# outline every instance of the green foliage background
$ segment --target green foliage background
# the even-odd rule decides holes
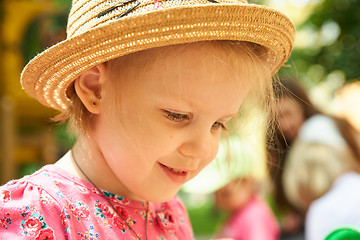
[[[325,26],[330,23],[338,27],[339,31],[338,37],[331,44],[321,44],[321,41],[318,41],[314,44],[305,48],[295,48],[292,54],[291,58],[294,62],[294,69],[289,75],[297,77],[303,80],[318,83],[325,80],[327,75],[336,70],[343,72],[345,77],[345,82],[353,81],[355,79],[359,79],[360,75],[360,0],[323,0],[317,5],[309,16],[307,20],[297,27],[298,32],[306,28],[311,29],[317,34],[317,38],[321,36],[321,31],[326,31]],[[309,69],[316,64],[315,74],[309,74]],[[283,69],[281,73],[289,74],[289,72]]]

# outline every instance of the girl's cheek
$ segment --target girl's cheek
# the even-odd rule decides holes
[[[214,147],[212,156],[211,157],[210,162],[212,162],[214,160],[218,153],[219,149],[220,138],[216,143]]]

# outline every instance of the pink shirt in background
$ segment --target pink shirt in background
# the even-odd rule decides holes
[[[135,235],[131,232],[127,226],[93,185],[74,176],[53,165],[48,165],[31,175],[8,183],[0,188],[0,233],[1,239],[9,239],[14,240],[19,239],[46,240],[82,239],[92,240],[99,239],[136,239]],[[192,227],[185,209],[180,199],[176,196],[171,200],[164,203],[149,203],[149,211],[147,231],[148,239],[179,239],[184,240],[193,239]],[[145,240],[145,222],[146,202],[130,200],[114,194],[104,191],[106,196],[141,238]]]
[[[266,203],[257,197],[253,197],[251,201],[242,209],[235,213],[228,221],[224,227],[222,232],[220,236],[223,238],[231,238],[235,240],[275,240],[279,239],[280,235],[280,228],[278,224],[277,220],[271,210]]]

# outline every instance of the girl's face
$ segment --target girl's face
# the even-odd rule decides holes
[[[118,94],[117,99],[104,99],[101,105],[103,109],[97,118],[94,136],[108,166],[121,183],[116,188],[126,197],[151,201],[166,201],[172,198],[184,183],[196,176],[204,167],[212,161],[218,150],[219,139],[224,126],[237,112],[250,87],[245,75],[240,74],[228,65],[224,53],[206,44],[202,45],[194,44],[176,54],[164,54],[153,60],[144,73],[135,79],[130,77],[137,71],[136,63],[128,65],[132,66],[113,79],[106,79],[112,81],[121,81],[120,88],[115,90]],[[161,50],[151,50],[150,54],[160,54]],[[108,179],[108,184],[113,183],[112,179]],[[103,91],[115,91],[107,88]]]
[[[277,105],[278,110],[278,121],[280,129],[284,135],[287,140],[287,141],[292,142],[297,136],[301,127],[305,121],[305,117],[304,112],[302,108],[295,100],[289,98],[283,97],[285,98],[280,98]]]

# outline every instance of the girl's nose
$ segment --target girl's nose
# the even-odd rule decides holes
[[[209,131],[204,133],[200,133],[198,130],[197,132],[189,133],[191,134],[187,136],[187,140],[183,142],[183,144],[179,147],[179,151],[183,156],[194,159],[202,160],[206,160],[212,157],[217,151],[218,141],[219,141],[218,137],[214,135]]]

